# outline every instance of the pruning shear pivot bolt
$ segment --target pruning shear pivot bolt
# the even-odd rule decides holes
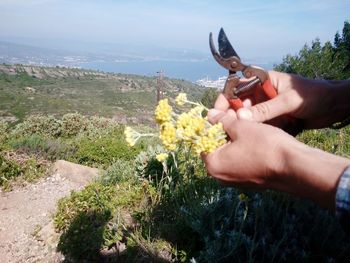
[[[210,49],[214,58],[218,63],[229,71],[229,74],[226,81],[223,92],[225,97],[227,98],[231,107],[236,110],[244,106],[240,97],[246,95],[259,84],[260,84],[267,97],[271,99],[277,96],[277,91],[273,86],[268,76],[268,73],[262,68],[242,63],[240,58],[229,41],[222,27],[218,35],[219,53],[216,49],[213,40],[212,33],[210,33],[209,38]],[[236,74],[239,70],[245,78],[249,79],[247,83],[242,84],[239,77]]]

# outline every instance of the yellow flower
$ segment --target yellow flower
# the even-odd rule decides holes
[[[217,147],[217,143],[216,140],[214,140],[206,136],[202,136],[202,138],[201,136],[195,145],[194,144],[194,149],[197,154],[199,154],[202,152],[206,153],[210,153],[214,151]]]
[[[178,93],[180,94],[176,97],[176,101],[175,99],[177,105],[182,106],[187,102],[187,97],[186,93]]]
[[[205,108],[204,106],[200,105],[197,106],[193,108],[189,111],[189,114],[193,116],[198,116],[202,118],[202,115],[201,115],[203,111]]]
[[[180,138],[184,139],[184,133],[185,129],[189,126],[191,122],[191,118],[189,114],[186,112],[181,114],[180,114],[177,119],[176,122],[177,133],[179,137]]]
[[[205,121],[203,118],[199,117],[192,117],[191,119],[190,117],[190,122],[184,130],[183,135],[185,140],[189,140],[197,138],[198,136],[202,136],[205,132]]]
[[[156,154],[156,159],[160,162],[164,162],[166,159],[167,161],[168,155],[167,153],[161,153],[157,155]]]
[[[194,144],[194,150],[198,155],[202,152],[206,153],[210,153],[214,151],[219,147],[225,144],[226,143],[225,134],[221,123],[220,123],[213,125],[208,129],[206,134],[201,136]]]
[[[124,131],[124,133],[126,141],[131,147],[134,146],[137,141],[140,137],[140,134],[136,131],[130,127],[127,126]]]
[[[224,132],[222,123],[218,123],[216,124],[211,126],[208,130],[208,136],[212,138],[225,138],[226,136],[225,132]]]
[[[192,109],[189,113],[183,113],[177,118],[177,122],[176,124],[178,131],[179,137],[180,137],[184,140],[190,142],[205,133],[206,120],[199,114],[201,114],[201,110],[197,110],[200,108],[195,107],[197,108]]]
[[[155,113],[155,117],[158,124],[162,124],[171,120],[172,107],[169,105],[168,100],[169,99],[162,99],[164,100],[160,100],[156,108]]]
[[[188,101],[186,93],[180,93],[176,99],[176,103],[181,106],[187,103],[194,106],[192,109],[181,114],[175,113],[169,103],[168,99],[164,99],[160,101],[155,110],[155,118],[157,123],[160,124],[159,129],[159,137],[162,143],[167,150],[172,151],[176,150],[178,144],[182,143],[192,149],[198,154],[202,152],[208,153],[212,152],[222,145],[226,143],[226,135],[221,124],[210,125],[207,118],[202,116],[203,111],[208,109],[199,103]],[[129,145],[133,146],[139,138],[147,136],[154,136],[154,134],[142,134],[135,131],[129,127],[126,127],[125,132],[126,139]],[[161,162],[167,159],[167,155],[163,154],[158,154],[157,159]]]
[[[169,122],[166,122],[162,124],[160,128],[160,138],[163,144],[166,148],[167,149],[171,151],[176,149],[176,143],[178,142],[176,134],[176,129],[173,124]]]
[[[190,124],[191,120],[191,116],[187,113],[185,113],[187,112],[183,113],[178,116],[176,124],[178,129],[184,129]]]

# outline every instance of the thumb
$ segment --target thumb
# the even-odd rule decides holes
[[[248,108],[242,108],[237,111],[237,115],[238,119],[251,120],[249,121],[264,122],[270,120],[278,116],[288,113],[290,113],[290,110],[288,106],[288,103],[286,103],[285,96],[281,95],[278,96],[272,99],[255,105]]]
[[[237,127],[237,119],[236,112],[230,109],[219,119],[219,121],[223,126],[223,128],[227,134],[231,139],[231,140],[235,140],[237,136],[237,131],[236,133]]]

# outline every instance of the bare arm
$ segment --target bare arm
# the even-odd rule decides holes
[[[221,147],[213,153],[203,156],[207,169],[209,174],[220,181],[233,185],[238,186],[254,188],[273,189],[288,192],[295,195],[311,199],[320,205],[334,210],[335,196],[336,190],[339,178],[347,166],[350,166],[350,160],[315,149],[301,143],[291,136],[280,129],[265,124],[241,120],[237,120],[236,113],[231,110],[225,111],[211,110],[208,115],[211,122],[222,122],[225,130],[231,139],[229,143]]]
[[[213,123],[222,122],[225,130],[231,139],[230,143],[223,146],[213,153],[203,157],[209,174],[221,181],[238,186],[280,190],[299,196],[310,198],[320,205],[333,210],[335,205],[335,194],[340,177],[344,171],[350,164],[350,160],[312,148],[298,141],[277,126],[293,134],[305,128],[319,128],[326,127],[343,120],[350,115],[350,80],[338,81],[313,80],[290,74],[271,71],[269,75],[273,84],[278,90],[278,96],[268,101],[261,89],[257,89],[244,100],[244,107],[236,112],[230,109],[226,99],[221,93],[215,104],[215,108],[208,113],[209,120]],[[295,129],[290,129],[290,125],[301,125]],[[273,124],[275,127],[261,123],[266,122]]]
[[[335,204],[335,196],[338,183],[340,176],[349,165],[350,167],[350,160],[345,158],[341,157],[313,148],[307,146],[298,142],[291,144],[281,145],[281,154],[284,160],[284,164],[276,178],[274,188],[283,191],[300,196],[310,198],[321,206],[334,210]]]
[[[276,126],[283,128],[288,125],[288,123],[294,119],[303,120],[297,124],[303,126],[299,128],[311,129],[327,127],[335,123],[343,120],[350,115],[350,80],[335,81],[315,80],[304,78],[296,75],[270,71],[269,75],[274,86],[278,88],[278,96],[271,100],[267,100],[263,95],[259,89],[245,100],[246,107],[237,112],[238,118],[260,122],[264,122],[269,121],[277,117],[281,120]],[[222,105],[222,100],[217,103]]]

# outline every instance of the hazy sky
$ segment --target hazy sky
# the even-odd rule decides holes
[[[212,31],[216,37],[219,30],[223,26],[240,57],[252,57],[281,58],[288,53],[295,54],[303,45],[318,37],[323,41],[332,40],[337,30],[341,30],[345,20],[350,20],[350,0],[317,0],[263,1],[253,0],[243,1],[225,0],[221,1],[197,0],[158,0],[139,0],[135,1],[117,0],[0,0],[0,36],[45,38],[90,41],[96,42],[153,45],[163,47],[198,50],[208,53],[208,34]]]

